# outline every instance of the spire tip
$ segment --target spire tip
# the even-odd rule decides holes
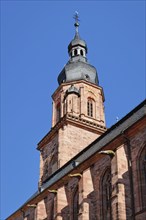
[[[79,14],[76,10],[75,13],[73,17],[75,20],[75,21],[74,25],[76,29],[76,33],[78,33],[79,21]]]

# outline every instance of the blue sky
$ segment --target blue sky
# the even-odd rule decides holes
[[[100,85],[104,88],[105,98],[105,110],[107,126],[109,127],[116,122],[116,117],[122,118],[145,98],[145,25],[145,1],[130,1],[1,1],[1,129],[1,215],[0,219],[3,220],[22,205],[37,189],[39,173],[39,152],[36,150],[37,144],[51,128],[52,104],[51,96],[58,86],[57,77],[61,70],[68,60],[67,47],[74,36],[73,15],[76,10],[80,13],[80,36],[87,42],[88,48],[88,61],[97,68]]]

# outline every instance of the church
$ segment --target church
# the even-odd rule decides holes
[[[68,46],[69,61],[67,63],[58,75],[58,87],[52,96],[53,103],[52,116],[52,128],[42,139],[38,144],[37,149],[40,153],[40,174],[38,184],[38,190],[17,210],[6,219],[8,220],[146,220],[146,100],[141,103],[124,117],[110,128],[106,127],[104,108],[104,93],[103,89],[99,84],[98,75],[95,67],[90,64],[87,59],[88,48],[86,42],[79,36],[79,25],[78,16],[76,13],[75,18],[75,36]]]

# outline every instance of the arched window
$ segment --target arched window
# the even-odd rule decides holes
[[[88,98],[87,105],[87,114],[89,117],[93,117],[94,111],[93,113],[94,104],[94,100],[90,98]]]
[[[101,215],[101,219],[104,220],[111,220],[111,170],[109,169],[107,169],[104,174],[101,181],[101,198],[102,196],[101,201],[102,201],[101,208],[102,206]]]
[[[74,54],[76,57],[77,53],[77,49],[74,50]]]
[[[83,50],[80,50],[80,53],[83,57]]]
[[[138,166],[139,178],[140,178],[139,180],[140,196],[140,201],[141,209],[142,209],[146,208],[146,145],[142,150],[139,156],[138,160],[138,164],[139,168]]]

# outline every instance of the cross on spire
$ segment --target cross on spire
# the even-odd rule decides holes
[[[79,20],[79,14],[76,10],[75,13],[73,17],[75,20],[75,25],[74,23],[76,34],[78,34]]]
[[[73,18],[75,19],[75,23],[78,23],[79,21],[79,14],[76,10]]]

